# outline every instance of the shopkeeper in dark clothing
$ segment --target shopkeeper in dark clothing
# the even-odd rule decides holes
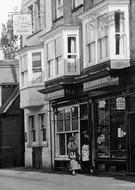
[[[82,167],[84,171],[85,172],[89,172],[90,165],[89,167],[90,163],[89,156],[89,140],[88,131],[83,131],[82,134],[82,151],[81,149],[82,157]]]

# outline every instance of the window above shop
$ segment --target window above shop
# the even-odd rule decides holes
[[[112,11],[101,13],[101,15],[100,16],[100,10],[98,10],[99,12],[89,13],[89,15],[83,19],[83,42],[84,64],[84,68],[92,66],[109,60],[114,60],[117,62],[119,62],[115,60],[121,60],[123,59],[128,60],[129,58],[129,17],[128,6],[125,8],[117,7],[117,9],[116,10],[113,6],[110,10]],[[115,67],[119,67],[122,65],[120,63],[120,66],[119,65],[115,65]],[[129,63],[127,60],[127,65],[128,67]]]
[[[54,79],[55,78],[66,75],[75,75],[79,74],[80,69],[79,52],[79,31],[69,31],[65,30],[65,31],[60,34],[62,35],[56,35],[52,41],[52,37],[49,41],[48,39],[45,43],[46,48],[46,80]]]

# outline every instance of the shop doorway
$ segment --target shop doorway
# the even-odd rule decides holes
[[[129,171],[133,173],[135,173],[135,113],[130,114],[128,115],[128,119],[129,135]]]
[[[88,128],[88,120],[81,120],[80,123],[80,146],[81,146],[80,148],[81,152],[80,150],[81,154],[81,164],[82,162],[81,166],[82,170],[87,173],[90,171],[90,144]]]

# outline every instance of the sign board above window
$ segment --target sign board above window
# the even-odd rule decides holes
[[[83,84],[83,90],[86,91],[96,89],[98,88],[107,86],[112,85],[118,85],[119,83],[119,78],[117,77],[106,76],[106,77],[101,78],[94,80],[86,82]]]
[[[32,27],[31,18],[31,14],[16,14],[14,15],[13,16],[13,23],[14,35],[28,35],[32,34]]]

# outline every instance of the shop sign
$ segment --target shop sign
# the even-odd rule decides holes
[[[32,34],[32,29],[31,18],[31,14],[16,14],[14,15],[13,16],[13,25],[14,35],[28,35]]]
[[[45,94],[45,99],[48,100],[55,99],[59,98],[64,97],[65,93],[64,94],[64,89],[60,89],[62,90],[59,90]]]
[[[118,85],[119,83],[119,78],[117,77],[112,77],[109,76],[101,78],[91,81],[85,82],[83,85],[83,90],[85,91],[92,90],[98,88],[107,86],[112,85]]]
[[[125,98],[124,97],[120,97],[116,99],[116,109],[119,110],[125,110],[126,109],[126,105]]]

